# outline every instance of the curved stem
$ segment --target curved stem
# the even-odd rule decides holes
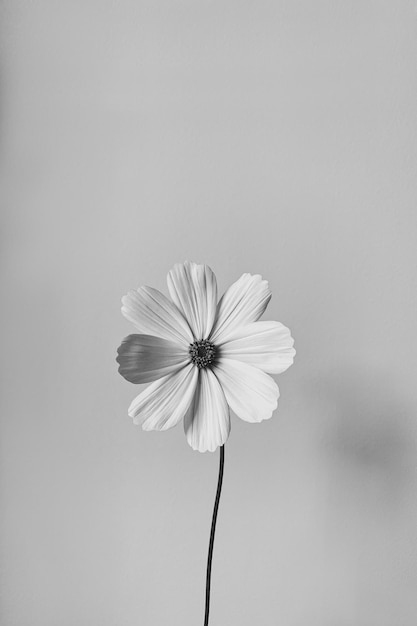
[[[213,513],[212,520],[210,537],[207,563],[206,586],[205,615],[204,622],[204,626],[208,626],[209,622],[210,596],[211,575],[211,571],[213,551],[214,540],[218,510],[222,486],[224,466],[224,444],[220,448],[220,459],[218,481]]]

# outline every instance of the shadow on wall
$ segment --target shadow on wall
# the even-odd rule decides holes
[[[332,586],[335,594],[345,593],[346,606],[350,607],[355,624],[372,625],[397,623],[396,616],[402,611],[405,616],[403,623],[408,625],[407,616],[411,611],[415,612],[415,582],[417,578],[417,550],[415,543],[417,473],[416,469],[417,447],[414,417],[406,398],[401,398],[392,383],[373,370],[358,372],[340,371],[321,376],[317,381],[321,414],[314,425],[316,440],[315,452],[320,460],[324,487],[323,494],[323,552],[326,571],[332,574],[325,584]],[[340,605],[334,605],[331,623],[343,623]]]
[[[320,447],[324,456],[331,465],[332,472],[337,470],[330,482],[338,481],[337,490],[344,488],[344,498],[365,498],[365,503],[377,505],[393,515],[400,513],[408,492],[416,482],[415,462],[417,455],[412,416],[405,400],[399,397],[389,380],[380,378],[372,370],[361,374],[345,371],[327,376],[319,386],[320,395],[327,405],[326,420],[321,424]]]

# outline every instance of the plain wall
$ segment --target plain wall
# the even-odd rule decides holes
[[[135,330],[120,314],[120,297],[143,283],[165,290],[166,273],[174,263],[188,259],[211,265],[223,290],[244,272],[259,273],[268,280],[274,295],[264,319],[280,320],[291,328],[298,348],[294,366],[277,379],[281,392],[279,409],[271,420],[254,426],[234,418],[226,452],[225,478],[215,545],[210,626],[414,626],[417,622],[417,398],[416,367],[417,15],[414,1],[148,1],[3,1],[0,10],[2,80],[1,161],[3,196],[1,258],[2,301],[1,494],[2,626],[194,626],[203,622],[206,556],[219,456],[190,450],[181,426],[164,433],[145,433],[127,417],[127,407],[139,390],[117,374],[116,350],[123,337]]]

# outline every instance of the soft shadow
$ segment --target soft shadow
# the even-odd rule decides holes
[[[386,505],[392,511],[401,506],[401,502],[410,485],[415,483],[415,469],[416,449],[414,420],[406,401],[393,389],[391,381],[382,378],[374,372],[338,372],[337,376],[330,374],[322,378],[319,384],[320,395],[326,408],[320,431],[320,448],[333,470],[337,470],[338,479],[348,483],[347,487],[369,495],[371,491],[381,505]]]

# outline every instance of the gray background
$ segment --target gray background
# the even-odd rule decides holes
[[[272,420],[256,426],[234,420],[226,451],[226,470],[214,557],[211,626],[414,626],[417,619],[417,543],[416,226],[417,16],[415,3],[379,1],[180,2],[6,1],[1,4],[2,110],[2,175],[5,204],[2,213],[2,527],[2,626],[129,626],[194,625],[202,623],[206,553],[219,454],[200,454],[189,449],[181,426],[166,433],[144,433],[127,418],[127,407],[139,389],[118,376],[114,353],[122,338],[134,330],[120,315],[120,296],[144,283],[165,290],[166,273],[175,262],[190,259],[212,265],[222,290],[244,272],[260,273],[269,280],[274,295],[265,318],[280,320],[292,329],[297,349],[296,364],[279,378],[281,405]]]

